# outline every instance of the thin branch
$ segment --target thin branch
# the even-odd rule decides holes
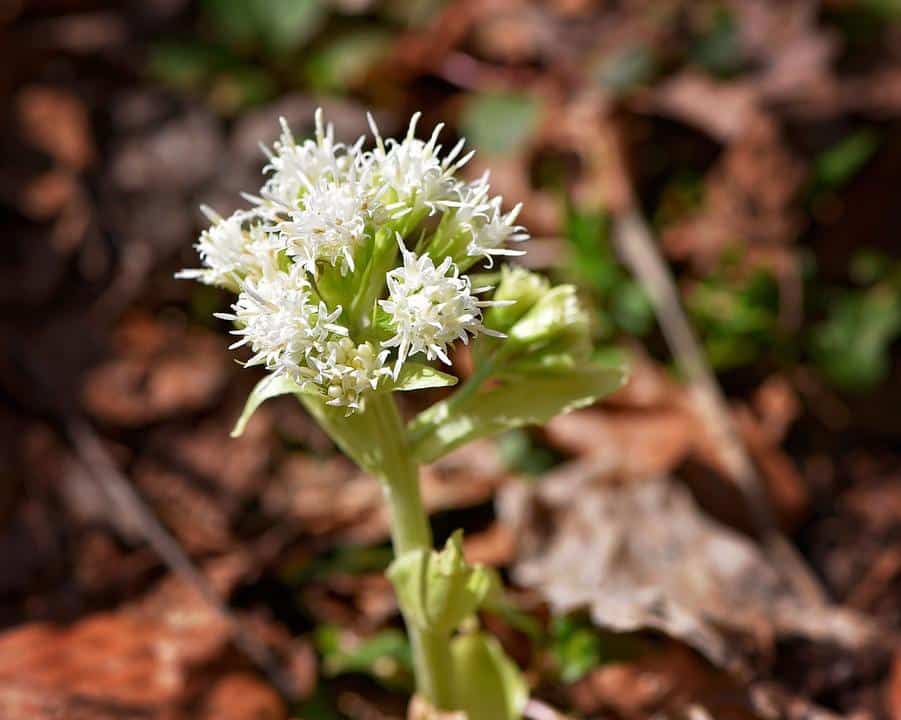
[[[270,650],[228,607],[206,575],[197,568],[177,541],[163,526],[119,469],[94,430],[86,421],[71,414],[65,421],[65,429],[85,469],[93,477],[116,510],[133,521],[136,528],[170,570],[195,589],[205,602],[225,620],[231,631],[234,643],[267,677],[272,684],[288,699],[294,699],[298,694],[293,682],[283,670]]]
[[[676,360],[692,387],[698,408],[720,450],[723,463],[746,500],[754,527],[766,552],[782,571],[801,599],[812,605],[826,604],[825,592],[798,552],[778,530],[769,507],[769,503],[754,465],[742,441],[719,385],[706,359],[682,307],[677,286],[665,262],[658,251],[650,229],[642,216],[632,207],[615,216],[614,241],[621,258],[641,282],[653,305],[663,333]]]

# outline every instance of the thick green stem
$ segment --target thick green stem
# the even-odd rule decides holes
[[[371,398],[369,410],[378,424],[382,441],[382,459],[380,475],[391,514],[391,533],[396,556],[415,549],[432,549],[432,537],[428,519],[421,499],[418,467],[412,459],[405,438],[404,427],[393,397],[389,394]],[[422,631],[412,622],[407,621],[407,629],[412,648],[418,692],[434,706],[443,709],[449,709],[451,687],[449,645],[449,638]]]

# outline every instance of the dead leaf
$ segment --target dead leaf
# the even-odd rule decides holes
[[[563,468],[546,477],[539,487],[510,484],[502,490],[498,504],[501,519],[512,526],[520,541],[513,574],[519,584],[540,589],[556,613],[588,608],[595,623],[621,632],[653,627],[688,643],[718,665],[741,676],[749,666],[720,632],[720,627],[758,637],[769,632],[800,635],[861,647],[874,639],[872,629],[856,617],[832,608],[804,608],[775,570],[749,540],[703,515],[687,491],[662,476],[620,484],[603,481],[603,476],[584,463],[576,468]]]
[[[181,413],[195,411],[209,405],[216,400],[227,379],[228,355],[221,338],[209,332],[195,329],[189,330],[174,323],[161,323],[145,316],[135,315],[125,322],[118,332],[117,352],[111,358],[88,373],[82,391],[83,401],[88,411],[103,422],[125,427],[137,427]]]
[[[28,141],[48,154],[62,166],[78,171],[86,168],[95,158],[96,152],[93,141],[87,109],[81,100],[73,93],[65,89],[46,86],[30,86],[20,91],[17,100],[19,120]]]
[[[39,689],[49,697],[59,697],[62,705],[83,703],[114,707],[120,705],[127,709],[155,713],[180,702],[199,689],[190,682],[196,669],[217,659],[228,644],[230,632],[227,622],[193,590],[177,580],[169,579],[138,604],[114,611],[91,615],[66,628],[40,623],[24,625],[0,635],[0,681]],[[211,578],[221,591],[231,587],[244,571],[243,560],[236,556],[222,560],[210,567]]]
[[[284,720],[288,717],[284,703],[274,690],[254,676],[246,673],[231,673],[217,681],[206,698],[203,708],[198,716],[198,720]]]

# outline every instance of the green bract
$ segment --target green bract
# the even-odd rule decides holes
[[[455,630],[465,618],[473,613],[494,595],[500,595],[499,579],[494,571],[481,565],[471,566],[464,560],[462,550],[462,531],[457,531],[448,540],[443,550],[416,549],[402,554],[394,560],[387,573],[395,587],[399,603],[408,621],[414,623],[423,631],[434,633],[448,634]]]

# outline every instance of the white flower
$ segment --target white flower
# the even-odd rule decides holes
[[[461,140],[444,158],[440,159],[441,147],[436,140],[444,124],[436,126],[429,140],[425,142],[414,137],[417,124],[421,114],[417,112],[412,117],[405,138],[399,142],[393,139],[383,141],[371,115],[367,116],[377,144],[376,148],[364,157],[371,164],[374,177],[379,185],[379,194],[386,193],[394,199],[386,206],[395,219],[427,209],[431,212],[440,209],[440,202],[452,199],[457,183],[453,174],[472,157],[473,151],[458,159],[465,141]]]
[[[347,407],[349,412],[363,409],[366,394],[376,389],[380,381],[392,373],[384,364],[389,353],[386,349],[380,352],[370,343],[364,343],[357,345],[348,337],[342,337],[329,342],[320,356],[311,358],[311,362],[318,373],[316,380],[327,398],[326,404],[334,406]]]
[[[260,277],[272,269],[277,262],[278,242],[270,237],[263,226],[261,216],[254,210],[240,210],[225,219],[207,206],[201,206],[202,211],[212,223],[210,227],[202,232],[195,246],[204,266],[199,269],[187,269],[178,273],[176,277],[197,280],[205,284],[237,290],[244,277]]]
[[[461,276],[449,256],[436,267],[429,255],[417,256],[401,244],[404,265],[387,273],[388,298],[378,302],[390,319],[395,332],[394,336],[382,343],[384,347],[396,347],[398,355],[394,370],[396,378],[408,356],[424,353],[429,361],[438,358],[448,365],[447,346],[458,339],[468,343],[468,337],[482,332],[499,335],[483,326],[481,308],[496,305],[495,301],[480,301],[474,296],[491,288],[472,289],[468,276]]]
[[[505,247],[507,241],[518,242],[526,241],[530,237],[523,227],[514,224],[522,208],[522,203],[518,204],[509,212],[505,214],[501,210],[502,198],[498,196],[491,199],[487,216],[483,221],[474,223],[472,229],[472,239],[467,248],[467,254],[471,257],[478,257],[483,256],[488,259],[488,267],[493,266],[493,256],[517,256],[525,254],[526,251]]]
[[[354,271],[354,252],[368,240],[367,228],[373,203],[368,196],[367,188],[360,182],[347,180],[341,184],[329,179],[322,178],[315,184],[310,186],[301,199],[299,209],[290,212],[287,219],[278,224],[277,228],[282,234],[289,255],[312,275],[317,275],[316,263],[320,260],[341,268],[342,274],[348,270]]]
[[[358,145],[350,148],[343,144],[334,142],[334,128],[332,124],[324,125],[321,107],[315,113],[315,139],[307,139],[298,145],[284,118],[280,118],[282,130],[280,138],[274,143],[271,151],[261,146],[269,161],[263,171],[270,176],[261,189],[262,199],[249,196],[257,203],[270,206],[276,211],[294,208],[299,198],[308,187],[323,178],[340,180],[351,166],[358,151]]]
[[[313,379],[315,375],[306,364],[312,354],[323,351],[330,339],[347,334],[348,330],[336,322],[343,310],[340,306],[331,312],[322,302],[317,303],[311,294],[309,283],[295,273],[282,272],[269,277],[245,281],[231,314],[225,313],[216,316],[234,322],[238,328],[231,333],[240,337],[229,349],[249,345],[254,354],[246,363],[247,366],[262,365],[279,375],[287,373],[301,385]]]

